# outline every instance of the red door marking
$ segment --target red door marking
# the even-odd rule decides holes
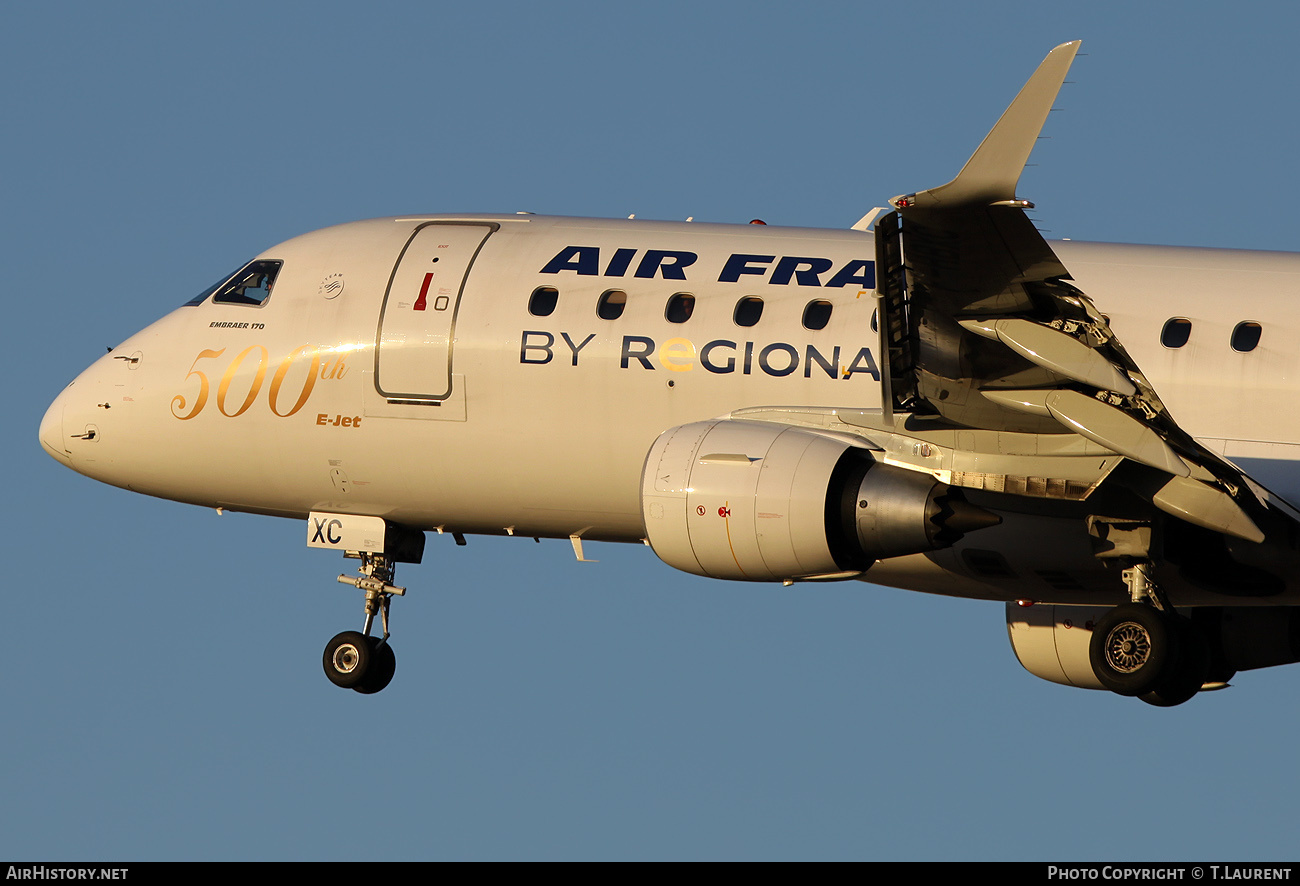
[[[418,298],[413,306],[413,311],[425,311],[427,304],[427,294],[434,274],[430,272],[425,275]]]

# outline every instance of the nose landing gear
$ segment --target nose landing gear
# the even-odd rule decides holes
[[[365,592],[365,619],[362,631],[345,631],[332,638],[323,650],[322,663],[327,678],[337,686],[365,694],[378,693],[391,682],[395,672],[395,656],[389,642],[389,609],[392,597],[404,595],[406,589],[392,585],[396,563],[421,563],[425,541],[424,533],[374,516],[312,511],[307,519],[307,547],[339,550],[346,558],[360,560],[359,576],[339,575],[337,581]],[[376,614],[382,619],[382,637],[374,637],[371,632]]]
[[[332,638],[323,650],[322,663],[327,678],[336,685],[364,694],[371,694],[381,691],[390,683],[395,673],[395,655],[389,643],[389,608],[392,597],[404,595],[405,589],[391,585],[396,565],[381,554],[348,552],[345,556],[361,558],[360,577],[340,575],[338,581],[366,591],[365,622],[362,632],[345,631]],[[374,615],[382,616],[383,638],[371,636]]]

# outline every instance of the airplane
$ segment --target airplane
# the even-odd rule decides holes
[[[211,508],[304,520],[306,544],[359,560],[358,573],[337,578],[365,594],[364,624],[329,641],[321,665],[333,684],[368,695],[386,688],[396,672],[389,620],[397,564],[421,562],[427,532],[569,540],[579,561],[586,541],[643,543],[672,568],[715,579],[782,583],[856,580],[922,592],[1003,602],[1012,650],[1035,677],[1172,707],[1243,672],[1300,661],[1300,419],[1283,405],[1292,396],[1300,254],[1045,241],[1016,191],[1021,173],[1079,46],[1078,40],[1053,48],[952,182],[895,198],[847,230],[512,214],[432,214],[358,221],[304,234],[270,249],[97,359],[53,400],[38,429],[46,453],[81,474],[134,492]]]

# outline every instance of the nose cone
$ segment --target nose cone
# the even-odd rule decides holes
[[[71,457],[66,447],[66,439],[64,432],[63,416],[66,402],[66,394],[60,394],[48,408],[41,422],[39,430],[39,438],[42,446],[46,452],[66,466],[71,466]]]

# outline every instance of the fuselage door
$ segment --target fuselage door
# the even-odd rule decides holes
[[[384,300],[378,329],[375,383],[379,393],[391,400],[444,400],[452,394],[452,364],[457,315],[466,280],[478,251],[496,224],[431,222],[417,229],[399,257]]]

